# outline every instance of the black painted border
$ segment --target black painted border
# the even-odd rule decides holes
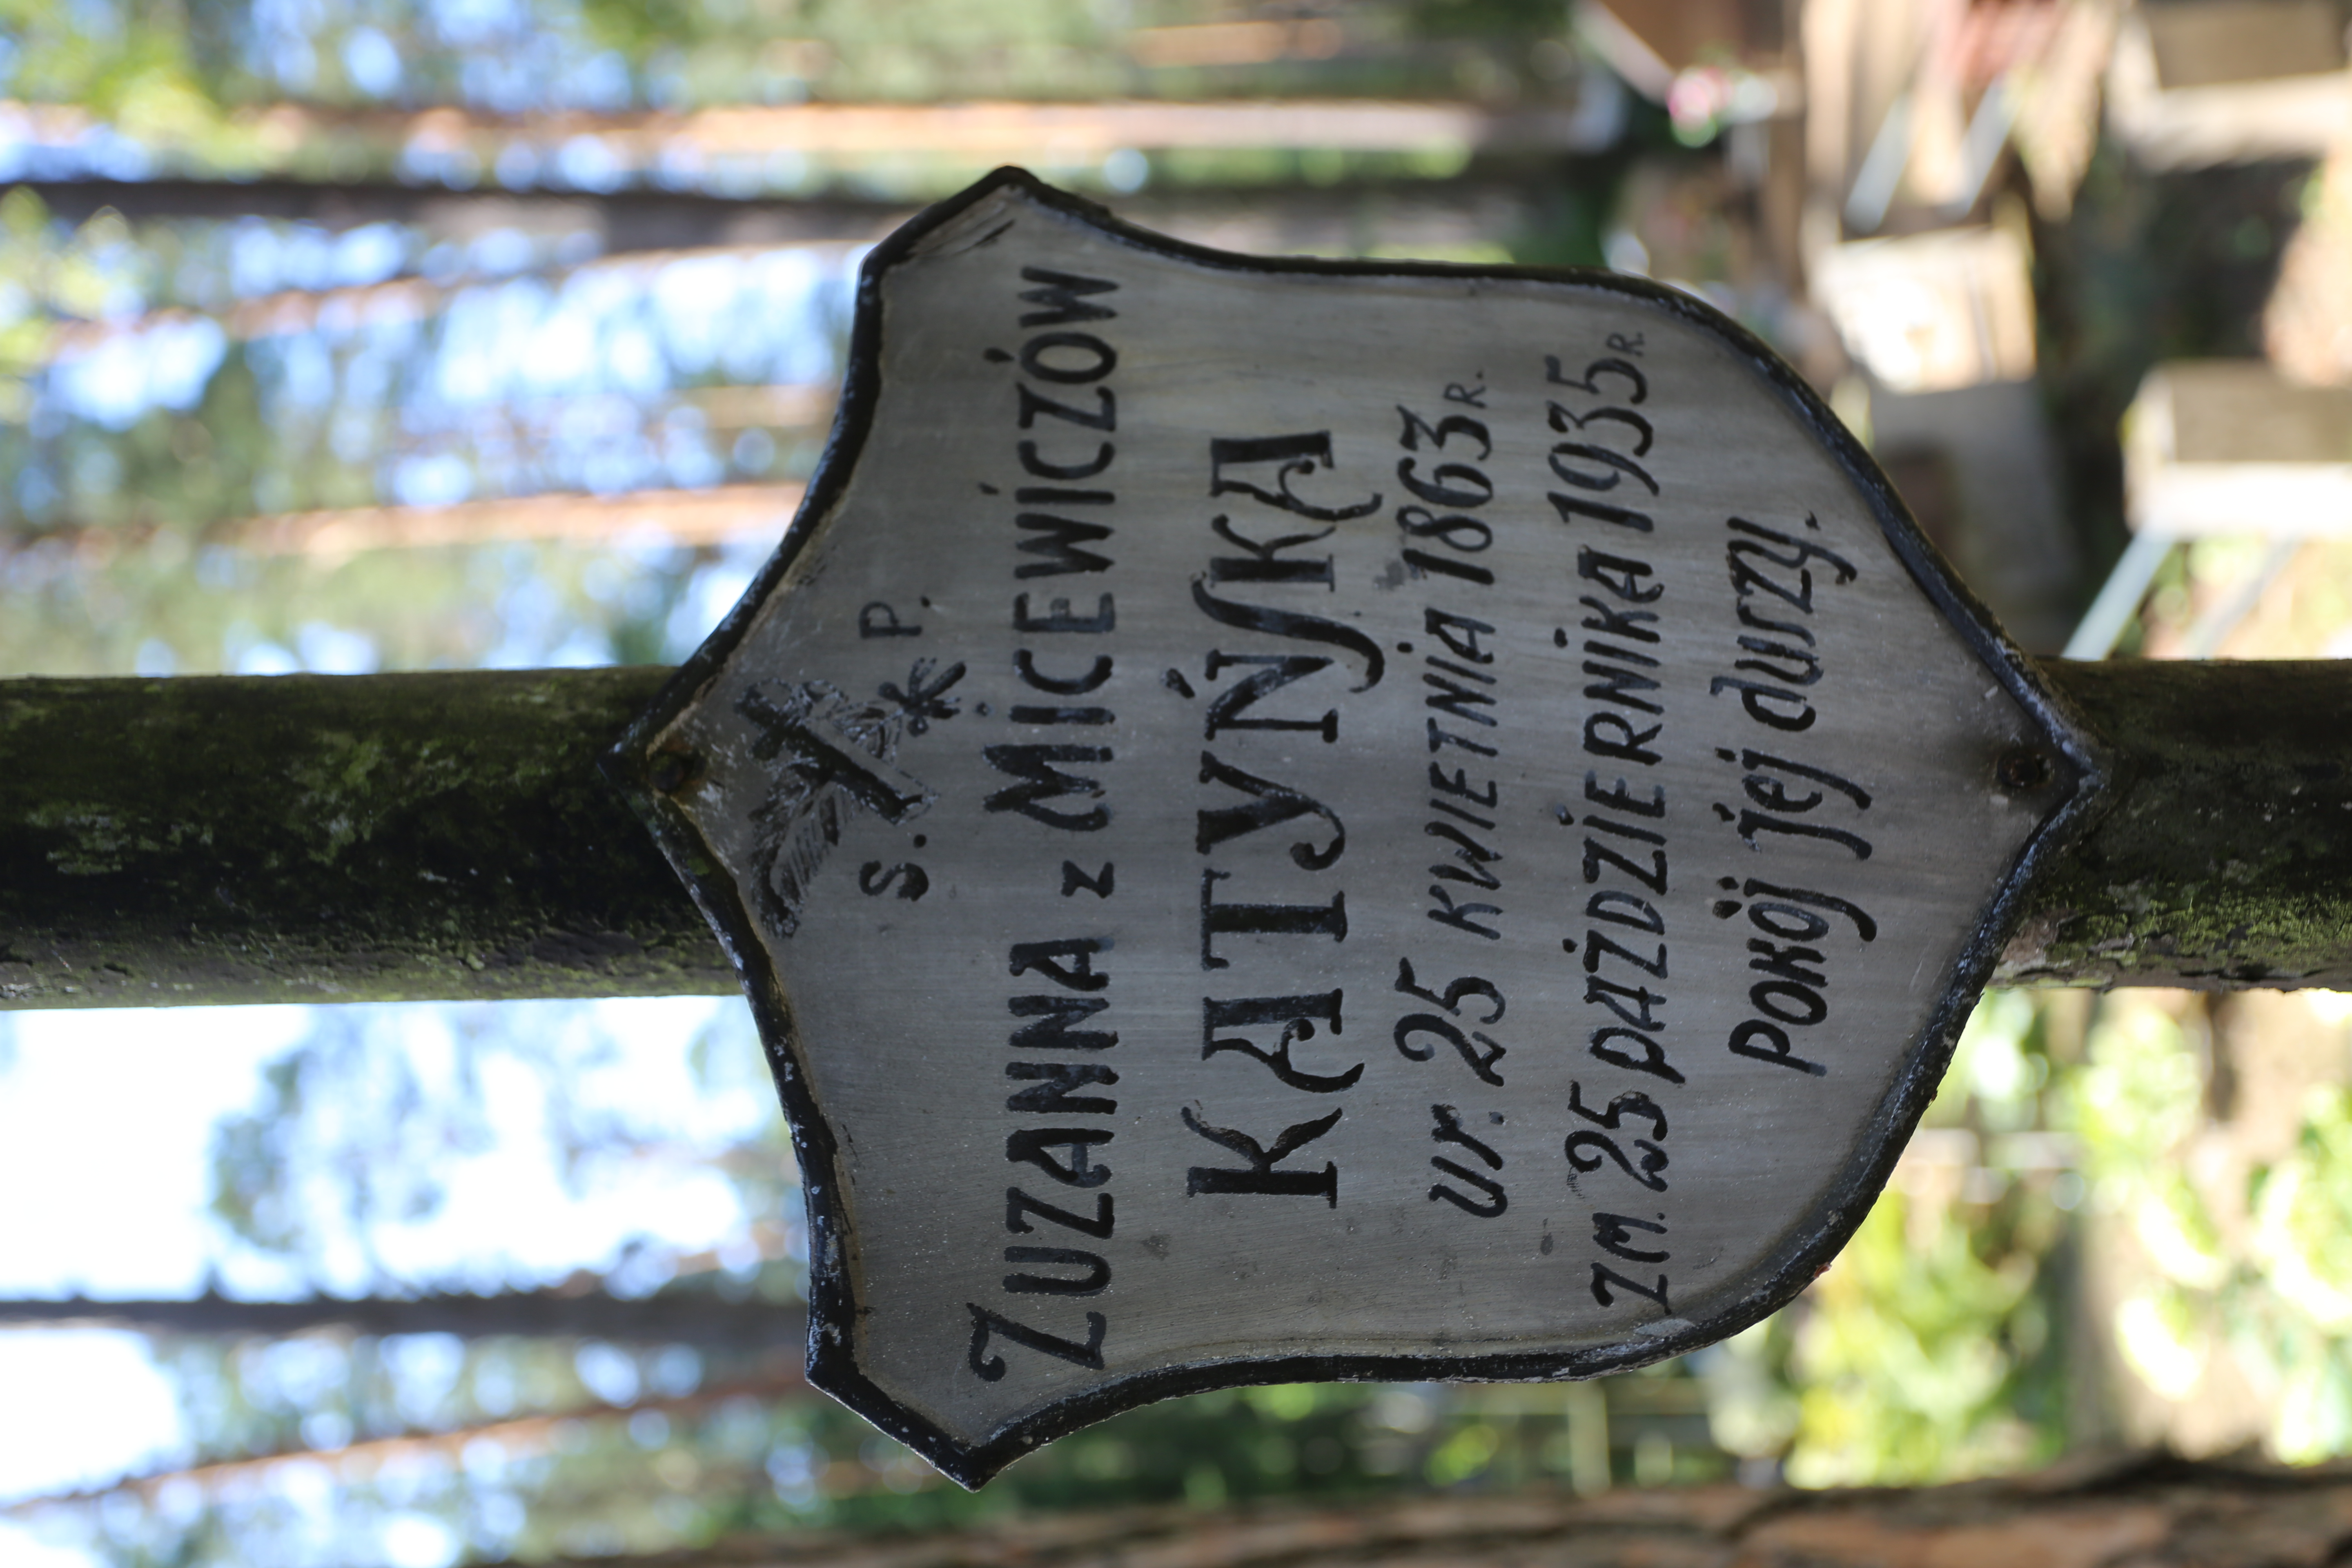
[[[1685,1353],[1738,1332],[1792,1300],[1835,1255],[1864,1217],[1940,1083],[1960,1031],[2021,911],[2024,887],[2104,810],[2110,789],[2104,746],[1936,553],[1879,468],[1816,394],[1756,336],[1700,300],[1642,279],[1585,269],[1244,257],[1192,245],[1125,224],[1097,205],[1046,185],[1021,169],[1004,167],[913,218],[870,251],[861,268],[844,390],[835,425],[800,510],[781,544],[732,610],[603,760],[604,771],[647,824],[738,969],[761,1032],[803,1173],[811,1246],[809,1379],[963,1486],[975,1489],[1038,1446],[1100,1418],[1159,1399],[1216,1388],[1307,1381],[1449,1380],[1520,1381],[1590,1377]],[[1233,1358],[1129,1375],[1044,1407],[975,1447],[961,1443],[865,1377],[851,1345],[858,1310],[844,1258],[834,1135],[816,1112],[795,1044],[790,1006],[749,912],[688,818],[651,784],[652,747],[718,672],[838,498],[867,442],[879,393],[882,280],[929,234],[1007,188],[1139,249],[1221,270],[1281,274],[1515,279],[1559,283],[1638,300],[1717,338],[1750,366],[1853,481],[1918,586],[2042,730],[2058,756],[2055,805],[2026,844],[1959,955],[1952,982],[1910,1047],[1909,1060],[1863,1135],[1873,1154],[1852,1168],[1791,1231],[1767,1276],[1734,1306],[1680,1332],[1565,1353]]]

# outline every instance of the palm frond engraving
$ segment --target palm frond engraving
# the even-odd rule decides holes
[[[930,806],[936,793],[895,765],[902,737],[920,734],[960,710],[948,693],[967,673],[961,661],[939,671],[933,659],[916,660],[905,683],[883,682],[874,701],[858,701],[828,682],[755,683],[738,699],[736,710],[761,731],[752,753],[771,767],[772,784],[765,802],[754,811],[754,901],[762,922],[781,940],[795,933],[816,875],[853,814],[870,809],[895,826],[910,821]]]

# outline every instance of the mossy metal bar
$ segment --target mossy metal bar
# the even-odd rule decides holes
[[[2027,891],[2026,910],[1995,973],[1994,983],[2168,986],[2205,989],[2352,989],[2352,662],[2261,661],[2075,663],[2044,662],[2049,679],[2110,747],[2116,792],[2112,806],[2071,852],[2051,863]]]
[[[667,668],[352,676],[0,681],[0,1005],[21,1008],[728,993],[737,983],[717,942],[643,827],[598,772],[595,757],[655,695]]]
[[[358,676],[0,681],[0,1007],[25,1008],[730,993],[737,984],[723,951],[646,833],[597,772],[595,757],[645,709],[670,671],[623,669]],[[2242,988],[2352,987],[2352,665],[2334,662],[2083,664],[2052,661],[2043,670],[2110,748],[2119,788],[2112,809],[2035,883],[1996,977],[2000,983]]]

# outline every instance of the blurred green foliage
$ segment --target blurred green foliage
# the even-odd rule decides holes
[[[413,0],[294,10],[213,0],[88,0],[66,8],[37,0],[4,0],[0,26],[15,47],[0,58],[0,91],[33,101],[76,105],[142,142],[234,163],[273,154],[252,123],[228,111],[283,100],[352,108],[464,102],[509,112],[535,106],[612,110],[802,100],[912,101],[997,97],[1052,99],[1368,93],[1509,100],[1555,89],[1568,20],[1556,0],[1367,0],[1345,6],[1234,8],[1213,0],[1033,0],[1018,5],[930,0],[525,0],[476,6]],[[1314,27],[1293,37],[1262,29]]]
[[[2271,1091],[2294,1095],[2283,1108],[2230,1104],[2244,1091],[2214,1066],[2243,1044],[2252,1024],[2194,1001],[2168,1007],[2137,999],[2103,1011],[2072,1110],[2101,1211],[2112,1216],[2137,1263],[2112,1310],[2116,1345],[2127,1370],[2165,1405],[2253,1396],[2262,1414],[2263,1445],[2281,1458],[2303,1463],[2352,1453],[2352,1281],[2344,1238],[2352,1229],[2352,1098],[2344,1087],[2346,1009],[2336,998],[2309,1004],[2320,1025],[2307,1030],[2302,1059],[2273,1062]],[[2279,1038],[2293,1021],[2270,1018]]]
[[[2307,1096],[2295,1147],[2284,1159],[2257,1173],[2249,1194],[2256,1221],[2249,1254],[2276,1307],[2269,1313],[2238,1306],[2231,1338],[2277,1393],[2271,1442],[2283,1458],[2305,1462],[2352,1454],[2352,1253],[2345,1240],[2352,1232],[2352,1095],[2338,1084],[2315,1089]]]
[[[1847,1248],[1813,1290],[1791,1347],[1790,1374],[1801,1392],[1788,1475],[1801,1486],[1918,1483],[2011,1469],[2053,1456],[2063,1433],[2033,1431],[2028,1417],[2054,1369],[2034,1364],[2047,1340],[2046,1321],[2032,1295],[2038,1258],[1897,1192],[1882,1198]]]
[[[2036,1145],[2013,1142],[2045,1125],[2043,1094],[2052,1076],[2052,1008],[2042,998],[1993,992],[1976,1009],[1903,1166],[1843,1253],[1797,1305],[1720,1347],[1709,1370],[1717,1437],[1733,1452],[1782,1458],[1789,1479],[1801,1485],[1911,1484],[2013,1469],[2053,1458],[2066,1441],[2068,1363],[2059,1328],[2066,1310],[2062,1252],[2071,1194]]]
[[[2047,1462],[2068,1446],[2216,1432],[2215,1405],[2240,1410],[2271,1454],[2300,1463],[2352,1454],[2352,1278],[2342,1239],[2352,1226],[2352,1095],[2344,1088],[2347,1008],[2321,997],[2297,1058],[2277,1056],[2297,1022],[2273,1010],[2216,1022],[2203,999],[2186,995],[1993,993],[1982,1001],[1898,1174],[1841,1258],[1793,1308],[1713,1352],[1706,1366],[1718,1440],[1732,1453],[1780,1456],[1790,1480],[1813,1485],[1938,1481]],[[2285,1112],[2284,1142],[2264,1130],[2279,1108],[2235,1104],[2222,1044],[2235,1031],[2242,1048],[2268,1037],[2270,1090],[2315,1079]]]
[[[31,378],[50,360],[54,332],[60,321],[98,316],[116,298],[120,287],[116,277],[125,225],[112,213],[66,235],[50,223],[46,207],[32,191],[18,185],[0,195],[0,427],[22,426],[32,415]]]
[[[201,0],[193,5],[173,0],[100,0],[97,4],[58,5],[44,0],[0,0],[0,37],[7,38],[7,93],[37,102],[74,105],[138,138],[170,142],[207,138],[220,132],[219,89],[236,74],[232,37],[240,8]]]

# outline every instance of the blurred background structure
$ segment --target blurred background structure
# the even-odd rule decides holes
[[[2342,0],[0,0],[0,675],[331,671],[676,661],[730,605],[788,521],[824,437],[861,249],[925,202],[1013,161],[1150,227],[1234,250],[1614,267],[1698,293],[1774,342],[1874,448],[1930,536],[2029,650],[2138,658],[2352,657],[2352,5]],[[1890,1188],[1844,1257],[1790,1310],[1703,1356],[1587,1385],[1257,1388],[1154,1405],[1065,1440],[971,1498],[799,1384],[800,1209],[793,1162],[742,1007],[711,1000],[0,1016],[0,1557],[22,1563],[445,1563],[709,1550],[746,1534],[1015,1521],[1066,1508],[1663,1485],[1917,1482],[2016,1471],[2121,1445],[2312,1461],[2352,1452],[2352,996],[1994,993]]]

